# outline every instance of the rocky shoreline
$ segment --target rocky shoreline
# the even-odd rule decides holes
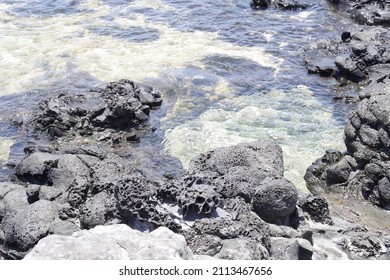
[[[162,94],[150,87],[127,80],[122,80],[76,95],[64,93],[41,101],[39,112],[33,112],[30,120],[19,124],[37,144],[25,146],[25,158],[16,164],[9,177],[0,184],[0,259],[274,259],[278,260],[343,259],[390,259],[390,215],[387,210],[390,206],[390,104],[388,100],[390,56],[387,50],[387,27],[356,27],[343,33],[338,41],[325,40],[308,47],[305,59],[309,72],[338,79],[342,83],[359,83],[366,88],[359,93],[357,110],[350,114],[345,130],[346,152],[329,151],[308,168],[305,178],[311,194],[301,192],[284,177],[283,156],[281,148],[272,140],[262,140],[208,151],[193,158],[187,171],[181,175],[152,175],[141,168],[131,143],[142,142],[142,137],[155,131],[149,122],[150,113],[162,105]],[[330,1],[346,13],[371,16],[365,23],[386,25],[385,14],[388,6],[377,5],[377,1],[358,1],[362,7],[339,1]],[[266,8],[271,4],[283,9],[305,9],[304,5],[294,1],[253,1],[254,8]],[[375,8],[381,11],[379,21],[378,14],[370,13]],[[361,16],[351,16],[360,22]]]

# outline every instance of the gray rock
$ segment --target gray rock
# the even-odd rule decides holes
[[[16,174],[19,180],[26,182],[26,181],[31,183],[40,185],[47,184],[51,185],[53,183],[49,181],[47,176],[49,169],[56,168],[58,164],[59,156],[46,153],[37,152],[30,155],[18,164],[16,168]]]
[[[58,218],[56,218],[51,225],[50,232],[52,234],[62,235],[69,236],[76,232],[80,230],[80,226],[76,225],[76,223],[68,220],[65,221]]]
[[[218,178],[214,182],[217,192],[221,194],[225,198],[231,198],[240,197],[244,198],[247,203],[250,203],[255,191],[253,186],[258,185],[266,178],[269,176],[269,172],[252,167],[245,167],[239,166],[237,167],[230,168],[229,172]]]
[[[217,218],[213,218],[209,219],[205,218],[204,219],[196,220],[192,227],[196,234],[201,235],[207,234],[216,236],[222,239],[229,239],[238,238],[243,233],[245,229],[243,227],[240,223],[236,222],[229,218],[223,218],[219,217]]]
[[[219,253],[215,256],[219,259],[234,260],[261,260],[269,258],[269,254],[266,248],[265,248],[260,244],[251,242],[252,240],[244,238],[239,238],[237,239],[228,239],[222,241],[223,246]]]
[[[207,216],[205,217],[210,217],[215,210],[219,203],[219,196],[217,192],[212,188],[214,187],[210,185],[200,184],[195,186],[197,188],[188,188],[182,190],[178,199],[178,205],[181,209],[184,217],[188,215],[194,214],[198,215],[201,214]]]
[[[41,112],[34,117],[32,123],[36,130],[46,132],[51,138],[66,137],[71,138],[75,135],[88,136],[102,141],[107,140],[113,142],[120,140],[127,141],[133,137],[134,133],[133,129],[143,123],[149,118],[150,110],[155,107],[161,105],[162,101],[160,93],[147,86],[141,85],[128,80],[119,80],[121,81],[109,83],[105,89],[98,89],[76,95],[74,94],[61,94],[54,98],[49,98],[40,103]],[[104,138],[100,132],[106,129]]]
[[[57,215],[57,211],[52,202],[41,200],[43,201],[38,201],[30,205],[25,206],[21,208],[13,214],[7,214],[2,223],[5,235],[5,244],[9,247],[17,249],[22,251],[26,251],[31,248],[42,238],[48,234],[52,223]]]
[[[329,166],[326,170],[326,181],[327,185],[331,185],[336,184],[343,183],[347,181],[352,171],[352,168],[349,163],[345,157],[342,158],[342,159],[333,165]]]
[[[250,6],[254,9],[265,9],[271,4],[277,8],[284,10],[301,10],[305,9],[309,6],[308,5],[304,3],[299,3],[298,1],[294,0],[252,0],[250,4]]]
[[[298,193],[294,185],[290,182],[284,179],[267,179],[261,183],[257,188],[256,186],[256,192],[253,198],[253,207],[255,212],[264,220],[271,223],[283,224],[282,221],[289,217],[295,211],[298,198]]]
[[[29,204],[28,199],[26,192],[26,188],[20,185],[7,183],[0,183],[0,197],[2,205],[0,212],[0,218],[5,216],[6,214],[10,214],[18,212],[21,208]]]
[[[113,195],[103,191],[87,199],[86,203],[81,207],[80,216],[80,224],[83,229],[89,229],[99,225],[104,225],[109,221],[114,219],[116,210],[116,203]]]
[[[303,211],[308,213],[313,221],[326,224],[332,225],[333,221],[330,214],[329,207],[329,206],[325,198],[324,197],[309,195],[301,199],[300,198],[299,204]]]
[[[298,260],[311,260],[313,255],[314,250],[312,245],[308,240],[304,239],[297,239],[299,246]]]
[[[273,224],[269,224],[270,237],[274,237],[293,238],[298,238],[307,240],[312,246],[313,244],[313,232],[309,230],[303,231],[299,231],[292,228],[288,226],[278,226]]]
[[[379,181],[378,189],[380,198],[384,206],[390,203],[390,183],[388,178],[384,178]]]
[[[214,235],[204,234],[202,235],[197,235],[189,241],[189,245],[192,250],[194,254],[201,255],[214,256],[219,253],[222,247],[222,240],[218,237]]]
[[[256,169],[262,172],[266,172],[271,177],[283,177],[283,157],[281,148],[272,140],[266,140],[249,143],[241,144],[224,148],[217,149],[203,154],[192,159],[188,169],[190,173],[196,173],[200,171],[207,171],[216,172],[222,175],[228,174],[233,169],[237,167],[245,167],[249,169]]]
[[[362,233],[353,234],[348,236],[346,241],[343,246],[352,254],[357,258],[362,259],[366,259],[375,257],[379,257],[381,255],[386,253],[387,249],[383,241],[378,238],[374,236],[370,236],[369,234]]]
[[[349,79],[356,82],[360,81],[366,77],[366,75],[359,65],[349,57],[341,56],[337,56],[335,60],[335,63],[340,72]]]
[[[193,255],[191,250],[187,245],[183,236],[174,233],[168,229],[161,227],[150,233],[143,233],[132,229],[126,225],[120,224],[121,225],[98,226],[88,231],[84,230],[75,233],[70,236],[66,236],[52,235],[42,239],[26,256],[24,260],[127,260],[176,260],[193,259]]]
[[[298,260],[299,258],[299,249],[300,245],[296,239],[291,239],[280,237],[271,237],[271,249],[270,254],[272,259],[277,260]]]
[[[26,194],[28,198],[29,203],[33,203],[39,200],[39,194],[41,186],[39,185],[29,184],[26,190]]]
[[[40,186],[39,193],[39,200],[47,200],[52,201],[59,197],[63,194],[63,191],[60,189],[56,187],[43,185],[44,186]]]

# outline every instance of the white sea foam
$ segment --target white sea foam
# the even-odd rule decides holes
[[[290,18],[294,20],[301,21],[307,20],[308,18],[314,14],[314,11],[303,11],[291,16]]]
[[[0,138],[0,160],[7,160],[9,155],[10,149],[10,148],[13,144],[13,140],[12,139],[4,138]]]
[[[82,13],[71,15],[58,15],[46,18],[36,17],[23,18],[11,13],[6,12],[6,6],[1,6],[0,37],[0,87],[1,95],[9,94],[35,88],[44,88],[51,85],[57,81],[68,77],[70,72],[78,73],[83,72],[101,81],[106,82],[122,78],[130,78],[140,81],[145,79],[158,77],[169,68],[180,69],[185,67],[189,64],[202,67],[202,59],[208,56],[217,55],[223,55],[253,60],[263,66],[277,69],[282,61],[265,52],[262,47],[244,47],[220,40],[217,33],[199,31],[193,32],[183,32],[176,30],[165,24],[148,21],[140,14],[134,14],[131,18],[119,16],[113,21],[123,28],[133,27],[148,28],[157,29],[160,34],[158,40],[140,43],[116,37],[101,35],[90,30],[90,26],[106,28],[110,23],[104,20],[104,16],[112,14],[109,6],[89,1],[86,5],[94,11],[90,13]],[[148,5],[154,8],[160,8],[162,4],[158,1],[138,1],[130,5]]]

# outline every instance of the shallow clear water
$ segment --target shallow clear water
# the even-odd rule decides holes
[[[249,8],[249,0],[137,0],[132,1],[118,0],[95,1],[67,0],[15,0],[0,0],[0,113],[0,121],[4,121],[8,96],[22,96],[27,91],[30,97],[39,92],[51,92],[61,90],[79,90],[122,78],[127,78],[151,84],[164,93],[164,104],[151,120],[159,129],[145,140],[145,145],[159,145],[168,154],[178,158],[185,168],[192,156],[213,148],[260,139],[273,138],[282,146],[285,158],[286,176],[304,190],[303,177],[306,167],[329,148],[343,149],[342,135],[344,115],[348,108],[331,102],[332,89],[328,86],[331,82],[307,75],[302,60],[302,49],[309,43],[335,32],[328,23],[334,21],[334,16],[327,9],[325,1],[307,1],[311,5],[306,11],[282,11],[271,9],[264,11],[254,11]],[[12,138],[6,131],[0,130],[0,157],[6,158]],[[20,106],[31,107],[31,102],[35,105],[38,99],[28,98]]]

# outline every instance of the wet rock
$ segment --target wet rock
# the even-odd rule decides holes
[[[367,75],[363,72],[364,68],[360,66],[357,62],[353,61],[350,57],[337,56],[335,60],[335,63],[338,69],[342,75],[346,77],[350,80],[356,82],[363,80],[366,76]]]
[[[327,77],[332,76],[339,80],[342,86],[348,80],[357,83],[374,77],[373,72],[377,72],[376,68],[380,68],[390,62],[389,41],[388,35],[386,29],[378,27],[351,32],[347,31],[342,33],[339,40],[324,39],[312,44],[306,48],[304,60],[307,66],[309,73],[316,74]]]
[[[332,217],[331,217],[328,203],[324,197],[318,196],[309,195],[299,199],[299,205],[303,211],[309,214],[311,219],[316,222],[321,223],[332,225],[333,223]]]
[[[309,5],[302,3],[297,2],[299,1],[291,0],[275,0],[273,1],[276,6],[277,7],[283,10],[302,10],[307,8],[308,6]]]
[[[256,189],[256,193],[253,199],[253,207],[255,212],[263,219],[267,222],[279,224],[288,224],[288,219],[295,211],[298,198],[298,194],[296,189],[294,185],[290,182],[284,179],[265,179]]]
[[[308,71],[311,74],[318,74],[323,77],[326,77],[335,76],[338,69],[335,63],[335,62],[334,58],[328,57],[318,57],[317,55],[313,55],[310,59],[307,53],[306,56],[305,61],[307,65]]]
[[[268,0],[252,0],[250,6],[254,9],[266,9],[270,3],[272,1]]]
[[[81,95],[68,94],[64,93],[55,98],[50,98],[42,102],[40,105],[41,112],[34,118],[32,123],[36,130],[45,132],[52,138],[56,138],[68,136],[72,137],[77,134],[83,136],[89,136],[98,140],[109,140],[114,142],[120,139],[126,140],[134,138],[134,130],[141,124],[148,120],[151,109],[162,104],[161,94],[147,86],[141,85],[128,80],[119,80],[121,81],[109,83],[105,89],[92,90]],[[101,131],[105,130],[105,135],[102,139]],[[128,132],[129,135],[124,134],[118,132]]]
[[[387,253],[387,249],[383,241],[375,236],[370,236],[370,234],[357,232],[353,232],[348,234],[346,238],[344,238],[340,244],[343,247],[355,258],[360,259],[365,259],[376,258],[382,255]]]
[[[250,4],[250,6],[254,9],[265,9],[269,7],[269,5],[272,5],[277,8],[284,10],[300,10],[305,9],[309,6],[308,5],[303,3],[299,3],[298,1],[292,0],[252,0]]]
[[[50,201],[41,200],[43,201],[38,201],[30,205],[24,206],[14,213],[6,215],[3,220],[2,225],[5,235],[4,241],[6,246],[22,251],[26,251],[31,248],[42,238],[48,234],[52,223],[57,215],[57,211],[54,205]]]
[[[356,110],[349,115],[345,129],[345,135],[344,140],[347,151],[343,153],[336,151],[327,152],[322,158],[315,161],[308,169],[305,175],[305,179],[308,187],[313,193],[318,194],[326,192],[334,194],[339,193],[343,193],[345,197],[351,197],[368,200],[374,204],[385,208],[389,206],[389,195],[388,188],[390,177],[390,140],[389,136],[390,128],[390,103],[386,94],[390,88],[390,84],[387,80],[388,66],[383,64],[381,67],[377,66],[373,68],[372,77],[369,84],[362,92],[359,96],[361,100]]]
[[[386,1],[380,1],[372,0],[374,1],[358,0],[353,1],[343,0],[327,0],[330,2],[340,9],[340,10],[344,11],[346,16],[349,16],[354,19],[357,23],[361,24],[374,25],[382,25],[387,26],[390,22],[390,4]]]
[[[191,250],[187,245],[183,236],[174,233],[168,229],[162,227],[150,233],[142,233],[122,224],[120,225],[102,226],[98,226],[88,231],[84,230],[75,233],[70,236],[66,236],[52,235],[42,239],[24,259],[27,260],[35,259],[58,260],[129,260],[133,259],[144,260],[150,259],[153,260],[169,260],[192,259],[193,255]]]

